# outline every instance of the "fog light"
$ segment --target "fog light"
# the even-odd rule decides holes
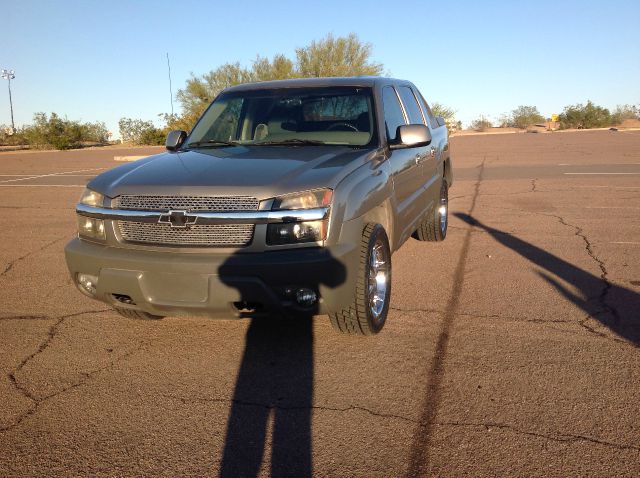
[[[301,288],[296,291],[296,300],[299,305],[306,307],[313,305],[317,300],[317,295],[312,289]]]
[[[77,283],[81,291],[92,297],[96,295],[96,290],[98,279],[96,276],[91,275],[82,273],[77,273]]]

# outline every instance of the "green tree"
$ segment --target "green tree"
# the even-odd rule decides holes
[[[138,145],[156,145],[165,143],[166,131],[156,128],[151,121],[144,121],[139,119],[121,118],[119,121],[119,129],[121,138],[123,142]]]
[[[296,49],[297,69],[299,76],[304,77],[360,76],[364,75],[371,76],[379,76],[383,74],[383,65],[379,63],[371,63],[370,59],[372,47],[370,43],[362,43],[356,34],[352,33],[345,37],[335,37],[331,34],[319,41],[312,41],[310,45]]]
[[[512,111],[507,123],[508,126],[517,128],[524,129],[532,125],[545,122],[545,118],[541,115],[536,106],[520,106]]]
[[[589,101],[586,105],[578,104],[565,107],[563,112],[560,116],[560,123],[562,129],[571,128],[590,128],[605,127],[612,124],[612,117],[610,111],[606,108],[598,106]]]
[[[225,64],[201,76],[196,76],[192,73],[184,88],[179,90],[176,96],[182,108],[182,115],[178,117],[165,116],[169,128],[189,130],[209,104],[223,89],[242,83],[304,77],[378,75],[384,73],[382,64],[370,62],[371,44],[361,42],[354,33],[344,37],[335,37],[330,34],[323,39],[311,42],[308,46],[296,49],[296,57],[294,61],[279,53],[270,59],[258,56],[250,68],[243,67],[238,62]]]

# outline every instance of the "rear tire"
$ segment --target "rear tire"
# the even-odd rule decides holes
[[[434,242],[443,241],[446,237],[448,225],[448,186],[446,181],[443,177],[440,191],[440,195],[437,207],[429,215],[418,227],[412,236],[418,240]]]
[[[333,328],[343,334],[360,335],[373,335],[379,333],[386,321],[389,307],[391,290],[391,254],[387,235],[383,227],[378,224],[368,224],[363,231],[360,243],[360,252],[358,272],[356,287],[352,303],[348,308],[334,314],[329,314]]]
[[[137,320],[159,320],[164,318],[163,316],[159,316],[155,315],[142,311],[138,310],[115,307],[115,311],[120,315],[127,318]]]

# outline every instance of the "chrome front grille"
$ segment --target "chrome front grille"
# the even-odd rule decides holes
[[[124,241],[138,243],[154,245],[202,247],[243,247],[252,242],[255,224],[217,224],[213,225],[195,224],[185,228],[172,228],[170,224],[152,223],[145,223],[119,220],[116,224],[121,237]],[[259,202],[257,198],[246,196],[171,196],[149,195],[122,195],[112,200],[112,208],[117,209],[166,212],[171,211],[187,211],[192,213],[203,212],[224,212],[255,211],[259,210]]]
[[[128,221],[116,221],[121,236],[125,241],[146,244],[174,246],[209,247],[235,247],[248,245],[252,240],[254,229],[254,224],[200,225],[196,224],[184,229],[174,228],[167,224],[149,223],[143,223]]]
[[[118,209],[159,211],[180,210],[193,212],[198,211],[224,212],[235,211],[254,211],[259,209],[259,202],[257,198],[246,196],[179,196],[135,195],[123,195],[114,199],[112,203],[112,207]]]

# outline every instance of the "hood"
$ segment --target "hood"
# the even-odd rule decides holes
[[[249,146],[234,146],[165,153],[153,156],[115,168],[99,175],[88,184],[89,188],[113,198],[122,194],[201,195],[250,195],[259,199],[264,199],[288,193],[326,187],[333,188],[348,174],[375,156],[375,149],[355,149],[338,146],[253,147]]]

